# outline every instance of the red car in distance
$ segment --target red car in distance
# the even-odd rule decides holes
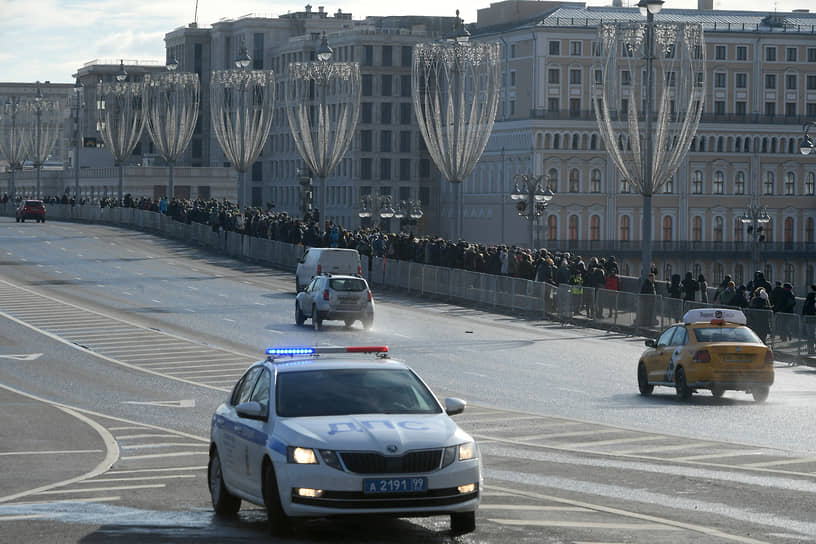
[[[24,200],[16,211],[16,222],[25,222],[26,219],[35,219],[39,222],[45,222],[46,218],[46,209],[42,200]]]

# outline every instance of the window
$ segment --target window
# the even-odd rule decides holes
[[[725,101],[715,101],[714,106],[714,111],[715,115],[724,115],[725,113]]]
[[[370,152],[373,150],[372,145],[372,130],[360,130],[360,152]]]
[[[738,89],[743,89],[747,88],[747,73],[736,73],[735,76],[735,87]]]
[[[672,71],[666,74],[666,85],[669,87],[675,87],[676,83],[676,72]]]
[[[595,57],[597,57],[602,56],[603,52],[602,42],[598,41],[592,41],[591,44],[591,55]]]
[[[568,222],[568,239],[571,241],[577,241],[579,238],[579,219],[577,215],[570,215]]]
[[[766,172],[764,187],[764,194],[769,195],[774,194],[774,190],[775,178],[774,173],[770,171]]]
[[[694,172],[693,178],[693,182],[692,193],[695,194],[702,194],[703,186],[703,172],[698,170]]]
[[[391,180],[391,158],[380,158],[380,179],[385,180]]]
[[[517,44],[512,44],[510,47],[510,54],[511,58],[516,58],[517,54]]]
[[[549,42],[549,55],[554,56],[559,56],[560,54],[560,41],[554,40],[550,41]]]
[[[601,193],[601,173],[600,169],[592,169],[591,176],[591,193]]]
[[[399,160],[399,170],[400,168],[399,176],[400,181],[410,181],[410,163],[411,163],[410,159],[403,158]]]
[[[365,180],[372,180],[372,158],[362,158],[360,161],[360,179]]]
[[[816,103],[807,103],[806,106],[806,113],[807,117],[812,119],[816,117]]]
[[[737,60],[742,61],[748,60],[747,59],[747,46],[737,46],[736,50],[737,56]]]
[[[393,79],[391,74],[383,74],[381,80],[381,96],[389,97],[393,95],[392,83]]]
[[[596,85],[602,85],[603,83],[603,71],[601,70],[596,69],[595,71],[594,69],[594,81]]]
[[[558,218],[554,215],[549,215],[547,218],[547,237],[548,241],[553,241],[557,240],[558,233],[557,232],[557,222]]]
[[[373,120],[373,107],[372,103],[368,102],[362,102],[361,105],[361,123],[366,124],[371,124]]]
[[[559,173],[557,169],[552,168],[548,171],[547,178],[547,184],[553,192],[559,192]]]
[[[789,90],[795,90],[797,87],[797,79],[798,79],[796,74],[787,74],[786,77],[786,88]]]
[[[793,242],[794,234],[794,225],[792,217],[787,217],[784,221],[784,241],[787,245]]]
[[[363,48],[363,55],[362,64],[365,66],[373,66],[373,46],[369,45],[365,45]]]
[[[785,179],[785,196],[791,196],[795,195],[795,184],[796,186],[795,174],[792,172],[787,172]]]
[[[765,102],[765,115],[768,116],[774,116],[776,112],[776,103],[774,102]]]
[[[725,60],[726,58],[726,46],[722,45],[717,45],[715,48],[715,59],[718,60]]]
[[[627,194],[631,192],[631,187],[627,179],[621,179],[621,185],[620,192],[623,193]]]
[[[668,242],[672,241],[673,237],[673,221],[671,216],[666,216],[663,218],[662,239],[664,242]]]
[[[555,98],[551,97],[549,98],[548,99],[548,110],[551,112],[556,112],[560,111],[560,103],[558,98]]]
[[[669,194],[673,193],[674,176],[673,176],[668,179],[664,186],[664,193]]]
[[[805,189],[805,193],[810,196],[815,195],[816,183],[816,176],[813,172],[809,172],[806,176]]]
[[[516,85],[516,71],[511,71],[510,74],[510,85],[511,87],[515,87]]]
[[[390,103],[380,103],[381,111],[381,124],[387,125],[392,123],[392,104]]]
[[[704,74],[703,72],[697,72],[696,75],[696,86],[699,87],[703,87],[705,79]]]
[[[401,63],[402,67],[412,67],[412,46],[401,46]]]
[[[590,241],[600,241],[600,218],[597,214],[590,217]]]
[[[777,60],[777,51],[776,47],[770,46],[765,48],[765,60],[769,62],[773,62]]]
[[[560,70],[552,68],[548,70],[548,84],[560,84]]]
[[[363,74],[361,77],[361,92],[362,96],[372,96],[373,92],[373,76],[370,74]]]
[[[776,74],[765,74],[765,89],[776,89]]]
[[[576,169],[571,169],[569,176],[569,192],[576,193],[580,191],[580,184],[579,171]]]
[[[263,165],[262,161],[258,161],[252,164],[252,172],[251,177],[253,182],[258,181],[263,181],[263,169],[262,165]]]
[[[570,85],[577,85],[581,84],[582,74],[581,69],[570,69]]]
[[[808,217],[805,221],[805,243],[814,243],[814,217]]]
[[[806,78],[806,84],[807,90],[816,90],[816,75],[807,75]]]
[[[580,117],[581,113],[581,98],[570,98],[570,117]]]
[[[747,113],[747,103],[744,101],[737,101],[735,104],[735,113],[736,115],[745,116]]]
[[[735,193],[740,195],[745,194],[745,176],[744,172],[736,172],[735,181]]]
[[[734,220],[734,224],[733,239],[736,242],[743,242],[743,236],[744,226],[740,218],[736,217]]]
[[[721,171],[716,171],[714,177],[714,182],[713,184],[714,194],[723,194],[724,190],[724,173]]]
[[[631,84],[631,75],[630,71],[624,69],[621,73],[621,85],[624,86],[630,86]]]
[[[630,220],[629,216],[621,216],[620,221],[620,235],[619,237],[621,241],[630,241]]]
[[[701,59],[703,58],[703,54],[702,47],[699,45],[695,45],[693,51],[693,58],[697,59]]]
[[[382,48],[382,66],[386,66],[390,67],[393,63],[393,50],[392,46],[388,45],[384,45]]]
[[[412,107],[411,103],[405,102],[400,103],[400,124],[407,125],[411,124],[412,114]]]
[[[626,115],[628,112],[628,99],[623,98],[625,99],[621,99],[621,103],[620,112],[621,116]]]
[[[797,48],[793,47],[787,47],[786,50],[786,62],[797,62]]]
[[[570,47],[570,56],[582,56],[582,41],[570,41],[569,45]]]
[[[713,241],[718,242],[723,242],[724,226],[724,219],[720,216],[715,216],[714,220]]]
[[[384,130],[380,132],[380,152],[392,152],[392,132],[388,130]]]
[[[816,62],[816,48],[808,48],[807,51],[807,58],[808,62]]]
[[[793,103],[789,102],[785,104],[785,115],[789,117],[793,117],[797,115],[796,112],[796,103]]]
[[[399,151],[402,153],[411,153],[411,131],[400,131],[400,147]]]
[[[714,74],[714,84],[715,88],[726,88],[726,79],[727,73],[718,72]]]
[[[692,221],[692,241],[698,242],[702,240],[702,218],[699,216],[695,216]]]

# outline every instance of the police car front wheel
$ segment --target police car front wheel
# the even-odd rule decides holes
[[[280,535],[286,533],[289,529],[289,521],[281,505],[280,495],[274,469],[270,461],[265,461],[263,468],[263,480],[262,491],[271,533]]]

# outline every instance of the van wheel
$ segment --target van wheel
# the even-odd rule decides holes
[[[296,302],[295,305],[295,321],[297,326],[301,326],[304,324],[305,320],[305,316],[301,310],[300,306],[298,302]]]
[[[314,331],[320,331],[322,327],[322,320],[319,316],[318,310],[317,310],[316,306],[312,306],[312,313],[311,317]]]

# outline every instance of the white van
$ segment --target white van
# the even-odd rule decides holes
[[[349,275],[362,274],[361,262],[358,251],[353,249],[327,248],[308,248],[298,262],[296,273],[296,292],[302,291],[309,283],[314,276],[325,273]]]

